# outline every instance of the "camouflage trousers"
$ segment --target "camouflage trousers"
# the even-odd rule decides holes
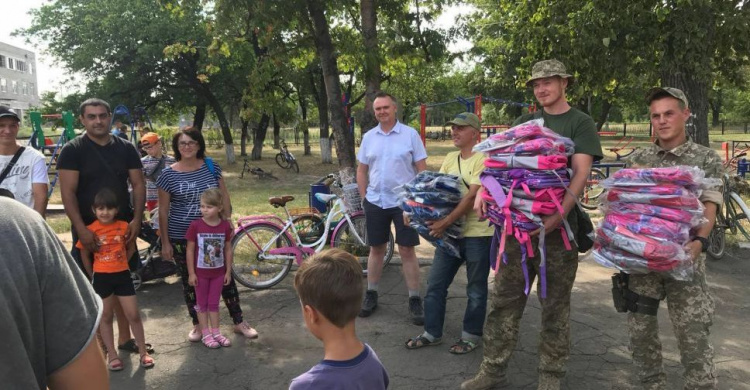
[[[540,374],[561,378],[565,375],[565,367],[570,354],[570,325],[569,321],[571,292],[578,266],[578,254],[574,242],[572,250],[566,250],[561,236],[557,231],[546,236],[546,263],[547,295],[545,299],[541,298],[540,283],[536,286],[542,310],[542,328],[540,334],[539,351],[540,361],[538,369]],[[520,323],[528,298],[524,292],[525,284],[520,247],[516,240],[509,238],[506,245],[507,265],[501,262],[490,293],[489,310],[483,338],[484,357],[479,371],[491,375],[505,375],[510,358],[518,340]],[[533,241],[535,257],[527,257],[526,267],[531,284],[539,274],[540,259],[536,237]]]
[[[711,325],[714,311],[714,303],[707,287],[705,272],[705,255],[701,255],[696,261],[693,281],[677,281],[655,273],[640,275],[629,275],[629,289],[638,294],[657,299],[666,299],[669,314],[677,340],[684,372],[685,389],[716,389],[717,385],[713,360],[714,352],[709,339],[709,329]],[[628,324],[633,361],[636,367],[640,381],[645,389],[667,389],[666,378],[662,364],[661,344],[658,333],[658,317],[639,313],[628,313]]]

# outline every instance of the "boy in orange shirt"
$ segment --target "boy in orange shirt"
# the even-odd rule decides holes
[[[135,250],[135,243],[127,244],[125,236],[128,230],[128,224],[124,221],[114,220],[118,210],[117,198],[114,192],[105,188],[95,196],[92,208],[96,216],[97,220],[86,227],[95,234],[99,250],[91,254],[79,241],[76,245],[81,251],[82,262],[87,272],[92,279],[94,291],[103,299],[103,312],[99,330],[107,350],[108,368],[112,371],[119,371],[123,369],[123,362],[116,353],[113,332],[114,305],[116,297],[122,307],[126,317],[130,323],[131,329],[141,352],[140,365],[145,368],[154,367],[154,359],[146,352],[144,330],[137,304],[135,293],[128,265],[128,260]]]

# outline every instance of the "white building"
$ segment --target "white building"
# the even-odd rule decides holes
[[[26,50],[4,43],[0,42],[0,104],[9,107],[17,112],[21,117],[29,108],[39,106],[40,102],[38,92],[36,57],[34,52]]]

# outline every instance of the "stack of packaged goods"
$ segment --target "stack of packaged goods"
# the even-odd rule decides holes
[[[427,222],[443,219],[453,211],[462,198],[460,180],[458,176],[427,171],[423,171],[399,189],[399,206],[409,218],[409,224],[424,238],[435,246],[443,249],[454,256],[460,257],[458,246],[456,239],[461,238],[464,218],[459,219],[448,227],[441,238],[432,237]]]
[[[594,248],[594,258],[600,265],[618,269],[629,274],[642,274],[652,272],[662,272],[678,280],[692,280],[693,268],[689,254],[684,250],[696,228],[707,221],[703,216],[704,207],[699,198],[702,190],[720,185],[720,180],[705,178],[705,173],[697,167],[675,166],[671,167],[643,169],[622,169],[600,183],[608,191],[601,207],[605,215],[598,228]]]
[[[525,294],[529,293],[530,285],[526,264],[527,257],[535,256],[529,232],[540,230],[538,248],[540,255],[540,287],[542,297],[546,297],[546,269],[545,232],[541,217],[559,213],[563,214],[562,203],[569,181],[569,175],[567,169],[568,157],[574,153],[574,143],[569,139],[561,136],[549,129],[543,127],[543,120],[539,119],[520,124],[502,133],[493,135],[474,147],[474,151],[484,152],[487,156],[484,172],[480,176],[483,188],[479,195],[488,203],[486,217],[495,225],[496,231],[491,258],[495,260],[491,267],[497,272],[499,258],[508,263],[505,248],[507,236],[514,236],[520,244],[522,257],[521,261],[526,281]],[[571,249],[569,240],[574,238],[567,222],[564,218],[560,229],[567,249]]]

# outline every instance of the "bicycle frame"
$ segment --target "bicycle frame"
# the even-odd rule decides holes
[[[283,207],[288,219],[284,222],[279,216],[271,214],[243,217],[239,219],[235,234],[240,234],[246,227],[258,224],[270,224],[278,228],[280,232],[265,244],[259,243],[249,234],[247,236],[258,249],[262,259],[285,260],[294,258],[298,265],[308,256],[321,251],[327,242],[331,223],[339,217],[340,221],[336,226],[331,237],[335,237],[337,231],[346,224],[353,226],[351,217],[361,214],[361,212],[349,213],[347,208],[342,199],[337,197],[325,221],[325,229],[323,235],[313,243],[307,244],[302,244],[292,218],[286,206]],[[286,235],[294,246],[269,249],[282,235]],[[364,239],[360,237],[356,229],[352,229],[353,234],[362,245],[366,245]],[[334,243],[332,238],[331,245]]]

